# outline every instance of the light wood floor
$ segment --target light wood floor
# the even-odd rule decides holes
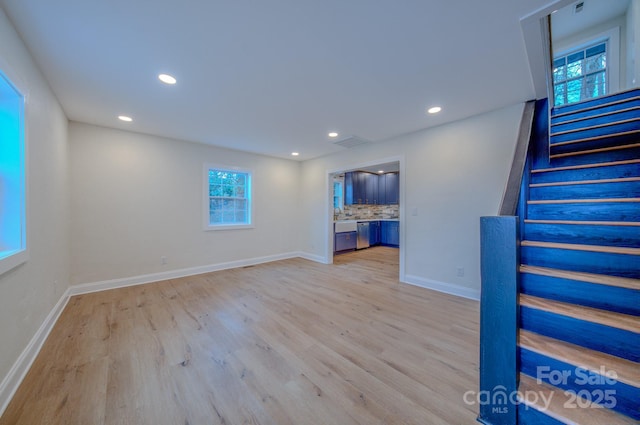
[[[398,283],[398,250],[380,247],[338,256],[332,266],[296,259],[72,297],[34,364],[0,421],[0,425],[15,424],[150,424],[266,424],[289,425],[410,424],[429,425],[475,424],[476,408],[463,403],[463,393],[477,388],[479,306],[476,302]]]

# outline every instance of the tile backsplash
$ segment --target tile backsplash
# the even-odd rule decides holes
[[[391,219],[398,218],[399,214],[399,205],[345,205],[343,210],[336,210],[334,216],[335,220],[347,220],[370,219]]]

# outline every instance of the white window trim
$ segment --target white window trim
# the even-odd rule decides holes
[[[620,27],[617,26],[603,32],[563,47],[562,50],[554,51],[552,63],[555,58],[564,56],[602,42],[607,42],[607,94],[613,94],[619,92],[620,82],[620,72],[621,68],[620,59]]]
[[[14,73],[5,61],[0,56],[0,65],[2,68],[2,75],[0,77],[6,80],[22,98],[21,123],[20,133],[21,143],[21,164],[22,170],[21,207],[21,246],[13,249],[0,250],[0,275],[1,275],[28,261],[30,256],[27,240],[28,214],[28,183],[29,179],[28,172],[28,154],[27,131],[27,114],[28,92],[25,88],[18,74]]]
[[[253,205],[253,170],[232,166],[208,163],[203,165],[202,192],[202,221],[204,231],[236,230],[237,229],[251,229],[255,228],[254,222]],[[214,225],[210,224],[209,195],[209,183],[208,174],[210,169],[216,169],[233,171],[241,173],[246,173],[250,175],[248,200],[249,206],[249,224],[222,224]]]

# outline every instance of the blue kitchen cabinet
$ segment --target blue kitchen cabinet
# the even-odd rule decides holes
[[[344,196],[344,205],[354,205],[354,183],[353,185],[354,173],[352,172],[345,173]]]
[[[381,221],[381,244],[386,246],[399,247],[399,222],[395,221]]]
[[[379,245],[381,242],[380,223],[380,221],[372,221],[370,222],[369,223],[369,240],[370,246],[372,246]]]
[[[365,203],[366,192],[365,183],[365,178],[364,173],[358,172],[347,172],[345,175],[345,205],[356,205]]]
[[[354,171],[345,173],[345,205],[374,205],[399,204],[399,177],[398,173],[389,173],[381,175],[365,172]]]
[[[354,250],[356,249],[357,236],[357,232],[343,232],[335,234],[334,249],[335,252]]]
[[[399,204],[399,173],[388,173],[384,174],[385,186],[385,204]]]
[[[375,205],[380,204],[378,201],[379,177],[379,175],[375,174],[367,173],[363,173],[365,182],[365,204]]]
[[[387,199],[386,190],[386,179],[384,174],[378,176],[378,193],[377,198],[378,204],[383,205],[387,204],[386,199]]]
[[[365,173],[359,172],[354,172],[354,190],[355,196],[354,203],[359,204],[366,204],[366,177]]]

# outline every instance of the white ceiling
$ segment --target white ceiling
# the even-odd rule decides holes
[[[341,138],[353,135],[375,142],[531,99],[534,94],[519,18],[551,2],[547,0],[192,0],[179,2],[175,0],[0,0],[1,5],[30,49],[70,120],[289,158],[292,151],[298,151],[302,160],[344,150],[326,136],[329,131],[338,131]],[[165,86],[155,78],[163,71],[179,79],[175,86]],[[439,115],[425,115],[425,108],[440,104],[444,109]],[[116,120],[118,115],[132,115],[134,122],[126,124]]]

